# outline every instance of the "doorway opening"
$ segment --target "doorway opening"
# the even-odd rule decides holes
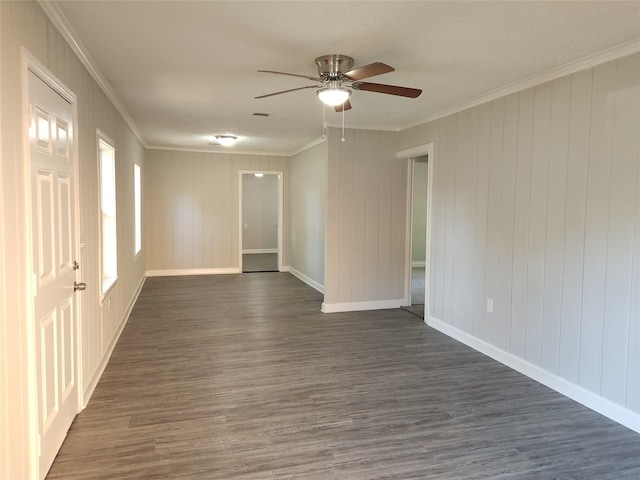
[[[241,171],[240,204],[240,248],[241,256],[240,260],[241,272],[246,273],[275,272],[281,271],[282,221],[282,172],[256,171]]]
[[[424,319],[424,309],[426,293],[426,274],[427,222],[428,164],[428,155],[413,158],[413,164],[411,224],[411,287],[410,306],[412,311]]]
[[[433,173],[434,169],[433,143],[429,143],[396,153],[397,158],[407,161],[406,234],[405,259],[405,298],[404,309],[426,321],[429,317],[430,297],[430,239],[432,212]]]

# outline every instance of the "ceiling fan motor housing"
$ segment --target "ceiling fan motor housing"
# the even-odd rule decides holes
[[[329,55],[324,55],[316,58],[315,61],[318,71],[319,76],[324,80],[336,80],[341,79],[341,75],[346,72],[348,72],[352,69],[354,62],[353,58],[344,55],[336,54],[331,54]]]

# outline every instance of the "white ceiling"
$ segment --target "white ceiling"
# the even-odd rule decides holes
[[[588,56],[640,38],[640,1],[516,1],[504,2],[410,1],[175,1],[57,1],[58,8],[133,121],[145,144],[150,147],[222,151],[223,147],[209,145],[211,135],[221,133],[238,135],[241,139],[231,151],[288,154],[318,139],[322,133],[322,108],[313,88],[257,100],[254,96],[315,83],[299,78],[258,73],[258,68],[316,76],[315,57],[337,52],[354,58],[356,67],[377,61],[396,67],[396,71],[366,80],[424,89],[420,98],[412,99],[355,90],[350,100],[354,108],[345,114],[345,127],[396,130],[410,126],[471,99],[546,72]],[[342,116],[327,108],[327,123],[340,125]],[[253,117],[254,112],[271,113],[269,118]]]

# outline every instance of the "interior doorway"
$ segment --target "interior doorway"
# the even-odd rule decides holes
[[[240,234],[241,270],[244,273],[275,272],[280,271],[282,263],[281,256],[282,234],[281,236],[282,214],[282,172],[254,171],[242,171],[241,176],[240,200],[241,204]]]
[[[434,160],[433,152],[434,144],[429,143],[401,151],[396,154],[397,158],[407,162],[406,206],[405,287],[405,302],[403,308],[426,321],[429,317],[430,307],[430,271],[431,267],[430,254]]]
[[[428,155],[418,157],[413,160],[412,217],[411,238],[411,306],[422,305],[424,308],[425,302],[426,269],[427,225],[428,163]]]

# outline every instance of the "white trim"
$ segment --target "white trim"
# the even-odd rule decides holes
[[[120,324],[110,344],[106,350],[100,363],[87,387],[83,393],[83,402],[81,406],[82,409],[86,408],[89,401],[94,392],[96,387],[99,382],[122,332],[128,321],[131,313],[137,301],[146,280],[146,276],[143,276],[140,281],[137,287]]]
[[[421,156],[428,155],[431,151],[433,143],[419,145],[418,146],[403,150],[396,153],[396,159],[408,159]]]
[[[350,312],[355,311],[363,311],[389,309],[397,309],[404,305],[404,298],[402,299],[384,300],[372,301],[337,303],[328,304],[324,302],[322,304],[322,312],[325,313]]]
[[[133,193],[134,197],[133,208],[134,228],[133,243],[133,261],[135,262],[140,256],[142,254],[144,242],[143,233],[144,220],[143,209],[144,200],[143,183],[143,170],[138,160],[133,162]],[[137,250],[137,234],[140,233],[140,248]],[[136,193],[138,194],[139,206],[139,213],[136,207]],[[139,184],[136,183],[136,168],[137,168]]]
[[[227,147],[213,147],[208,148],[190,147],[175,147],[167,146],[151,145],[144,147],[148,150],[172,151],[183,152],[203,153],[231,155],[255,155],[277,157],[289,157],[294,155],[290,152],[277,152],[261,150],[242,150],[235,147],[234,145],[233,150],[229,149],[221,150]]]
[[[640,38],[630,41],[568,63],[542,73],[535,74],[524,79],[479,95],[432,114],[420,120],[401,126],[399,130],[404,130],[436,120],[480,105],[502,97],[581,71],[591,68],[604,63],[636,53],[640,51]]]
[[[431,327],[447,335],[505,365],[579,403],[635,431],[640,433],[640,414],[612,402],[582,387],[545,370],[540,367],[484,341],[472,335],[429,315],[426,323]]]
[[[118,208],[117,185],[117,165],[116,144],[111,137],[106,134],[100,128],[96,128],[96,156],[98,195],[97,201],[98,209],[97,214],[99,219],[98,226],[98,243],[99,261],[98,265],[99,279],[99,305],[102,306],[105,298],[108,296],[115,286],[118,280],[118,274],[117,261],[118,257],[117,212]],[[109,149],[113,157],[113,175],[114,179],[113,192],[115,200],[114,214],[116,229],[114,242],[115,244],[115,275],[110,276],[106,276],[104,271],[104,238],[103,234],[104,220],[104,214],[102,202],[104,187],[102,175],[103,159],[103,144]]]
[[[413,244],[413,201],[414,179],[414,167],[415,161],[411,158],[407,158],[407,168],[406,191],[407,192],[405,209],[406,213],[405,236],[405,266],[411,265]],[[412,293],[412,275],[411,268],[407,268],[405,275],[405,301],[403,306],[410,306]]]
[[[241,273],[240,269],[236,267],[231,267],[227,268],[204,268],[182,269],[149,270],[145,272],[147,277],[167,276],[178,276],[201,275],[212,275],[235,274]]]
[[[299,279],[319,292],[323,294],[325,293],[324,285],[319,283],[292,267],[287,266],[285,271],[287,271]]]
[[[400,126],[394,125],[381,125],[359,124],[349,124],[345,125],[345,129],[354,130],[367,130],[376,131],[397,132],[401,130]],[[334,123],[328,122],[326,127],[342,129],[342,123]]]
[[[326,142],[326,137],[323,137],[316,139],[290,152],[287,156],[294,156],[320,144]]]
[[[38,0],[39,5],[70,46],[85,68],[119,113],[132,132],[143,146],[147,147],[143,137],[124,106],[108,82],[99,70],[95,62],[90,55],[88,51],[66,18],[56,2],[42,0]]]
[[[243,174],[249,174],[262,173],[266,175],[277,175],[278,183],[278,218],[277,247],[276,251],[277,255],[277,267],[278,271],[282,271],[282,262],[284,254],[283,249],[284,242],[283,238],[284,224],[284,171],[252,169],[254,170],[240,170],[239,172],[239,208],[238,215],[239,219],[238,224],[238,247],[239,255],[238,262],[240,273],[243,269],[243,260],[242,256],[244,252],[242,247],[243,231]]]
[[[276,248],[273,248],[269,249],[244,249],[242,250],[242,254],[267,254],[278,253],[278,249]]]
[[[424,319],[426,319],[430,309],[430,296],[431,236],[433,212],[433,176],[435,159],[434,156],[434,142],[421,145],[397,152],[395,156],[399,159],[407,159],[408,163],[407,176],[406,221],[405,231],[406,239],[405,266],[406,270],[405,275],[405,305],[411,305],[411,268],[413,265],[412,256],[413,202],[414,162],[415,158],[423,156],[428,156],[427,169],[427,212],[425,258],[425,282]]]

